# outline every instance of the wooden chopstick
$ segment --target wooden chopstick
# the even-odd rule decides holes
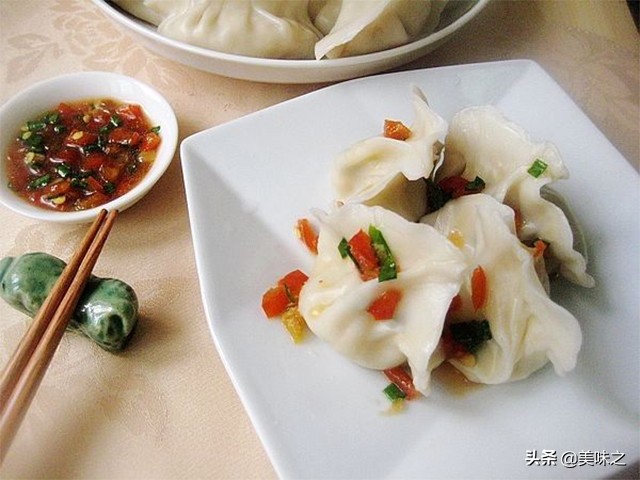
[[[91,226],[71,260],[57,281],[7,365],[0,379],[0,465],[4,460],[5,456],[12,441],[58,346],[80,296],[104,245],[117,215],[116,209],[108,213],[103,209]]]

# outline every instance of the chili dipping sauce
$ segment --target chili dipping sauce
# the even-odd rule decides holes
[[[31,203],[44,208],[60,211],[76,211],[97,207],[125,194],[141,181],[153,164],[161,141],[158,127],[152,126],[139,105],[122,103],[109,99],[98,99],[78,102],[61,103],[54,109],[26,122],[10,145],[6,157],[9,188]]]

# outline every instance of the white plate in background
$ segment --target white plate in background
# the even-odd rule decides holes
[[[380,72],[408,63],[428,53],[441,45],[482,10],[490,0],[457,0],[448,6],[443,13],[440,25],[436,31],[409,44],[379,52],[338,59],[308,60],[292,60],[259,58],[230,54],[192,45],[163,36],[156,31],[156,27],[141,20],[125,12],[105,0],[91,0],[99,9],[115,22],[131,34],[144,46],[156,53],[175,61],[206,71],[234,78],[272,83],[309,83],[330,82],[358,77]]]
[[[639,182],[637,173],[560,88],[537,64],[529,61],[503,62],[438,68],[377,76],[338,84],[286,102],[192,136],[182,143],[181,152],[188,204],[203,301],[212,336],[243,403],[280,477],[287,478],[600,478],[619,475],[624,466],[594,465],[588,452],[626,453],[619,463],[634,464],[639,458],[639,270],[640,261]],[[329,164],[337,153],[355,142],[379,133],[385,117],[413,121],[410,87],[414,83],[424,90],[433,108],[448,120],[464,106],[494,104],[535,138],[553,141],[561,151],[572,178],[553,184],[566,198],[583,226],[590,252],[589,270],[598,284],[591,291],[560,281],[553,286],[553,298],[579,318],[585,339],[576,370],[562,379],[549,367],[522,381],[505,385],[480,387],[455,396],[436,380],[432,396],[411,403],[401,415],[385,415],[388,403],[381,391],[387,383],[380,373],[358,367],[312,336],[301,345],[294,345],[278,321],[266,320],[259,306],[263,292],[294,267],[309,271],[313,260],[293,233],[294,221],[330,204]],[[557,466],[527,465],[527,451],[555,451]],[[564,452],[574,452],[584,463],[568,469],[560,463]]]

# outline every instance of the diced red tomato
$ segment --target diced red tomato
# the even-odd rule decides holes
[[[107,159],[107,157],[104,153],[100,152],[93,152],[86,156],[82,164],[82,169],[86,171],[94,171],[98,170]]]
[[[118,181],[124,169],[125,165],[114,160],[110,159],[106,159],[99,167],[99,171],[100,175],[106,182],[115,183]]]
[[[385,137],[403,141],[407,139],[412,135],[412,131],[400,121],[390,120],[386,119],[384,123],[384,135]]]
[[[67,146],[74,147],[83,147],[97,143],[98,138],[97,134],[85,130],[73,129],[68,135],[65,142]]]
[[[96,191],[96,192],[81,198],[75,204],[81,209],[87,209],[96,207],[101,205],[105,203],[109,200],[108,196],[100,192]]]
[[[79,164],[82,159],[82,155],[78,149],[74,148],[64,147],[59,150],[50,156],[50,161],[54,163],[65,163],[70,166],[75,166]]]
[[[160,145],[161,139],[157,133],[153,132],[147,132],[143,137],[140,143],[140,151],[151,151],[156,149]]]
[[[379,263],[373,247],[372,247],[370,238],[368,234],[362,230],[359,230],[348,242],[352,255],[359,269],[362,279],[366,281],[378,277],[379,271]]]
[[[312,253],[317,254],[318,235],[308,219],[304,218],[298,220],[296,226],[296,232],[299,237],[305,245]]]
[[[381,293],[370,305],[367,310],[374,318],[375,320],[380,321],[392,319],[394,317],[396,309],[402,297],[402,292],[399,290],[391,288]]]
[[[87,176],[86,181],[89,187],[95,192],[105,193],[102,184],[92,176]]]
[[[398,366],[389,369],[385,369],[383,372],[388,379],[392,382],[405,394],[407,399],[410,400],[419,396],[419,393],[416,389],[411,376],[409,374],[402,366]]]
[[[283,314],[290,304],[290,299],[284,285],[278,285],[266,291],[262,298],[262,308],[268,318],[272,318]]]
[[[452,176],[444,179],[439,182],[438,185],[444,192],[448,194],[453,198],[457,198],[465,194],[465,188],[468,182],[469,181],[460,176]]]
[[[63,122],[67,123],[71,121],[73,117],[82,113],[83,110],[63,102],[58,105],[57,110],[60,115]]]
[[[125,127],[117,127],[110,132],[108,138],[109,142],[118,144],[131,146],[135,146],[139,144],[142,138],[140,134],[136,131]]]
[[[308,277],[305,273],[300,270],[294,270],[283,277],[279,280],[278,285],[286,286],[292,302],[296,303],[302,288],[308,279]]]
[[[486,274],[484,270],[480,265],[474,269],[472,274],[471,283],[472,305],[475,310],[479,310],[486,304],[488,296],[488,284]]]
[[[46,186],[42,191],[42,196],[51,197],[55,197],[67,193],[71,187],[71,184],[69,180],[61,180],[52,183]]]

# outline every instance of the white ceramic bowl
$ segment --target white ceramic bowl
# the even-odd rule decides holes
[[[225,53],[191,45],[165,37],[156,31],[156,27],[136,18],[104,0],[92,0],[94,4],[110,18],[131,34],[144,46],[156,53],[172,60],[206,71],[234,78],[271,83],[308,83],[331,82],[364,76],[388,70],[410,62],[439,47],[463,26],[473,18],[485,7],[489,0],[457,0],[450,3],[443,13],[439,27],[432,33],[411,43],[379,52],[343,58],[315,60],[292,60],[259,58]]]
[[[145,195],[159,179],[169,166],[175,153],[178,137],[177,121],[172,107],[157,91],[136,79],[119,74],[107,72],[79,72],[56,77],[33,85],[14,96],[0,108],[0,150],[2,157],[0,164],[0,202],[8,208],[26,216],[41,220],[65,223],[82,223],[91,221],[101,209],[122,211],[132,205]],[[55,107],[61,102],[71,102],[99,98],[110,98],[125,103],[139,103],[153,126],[159,125],[162,140],[152,167],[138,184],[127,193],[99,207],[80,211],[66,212],[51,211],[31,204],[9,189],[8,184],[6,154],[10,143],[25,122]]]

